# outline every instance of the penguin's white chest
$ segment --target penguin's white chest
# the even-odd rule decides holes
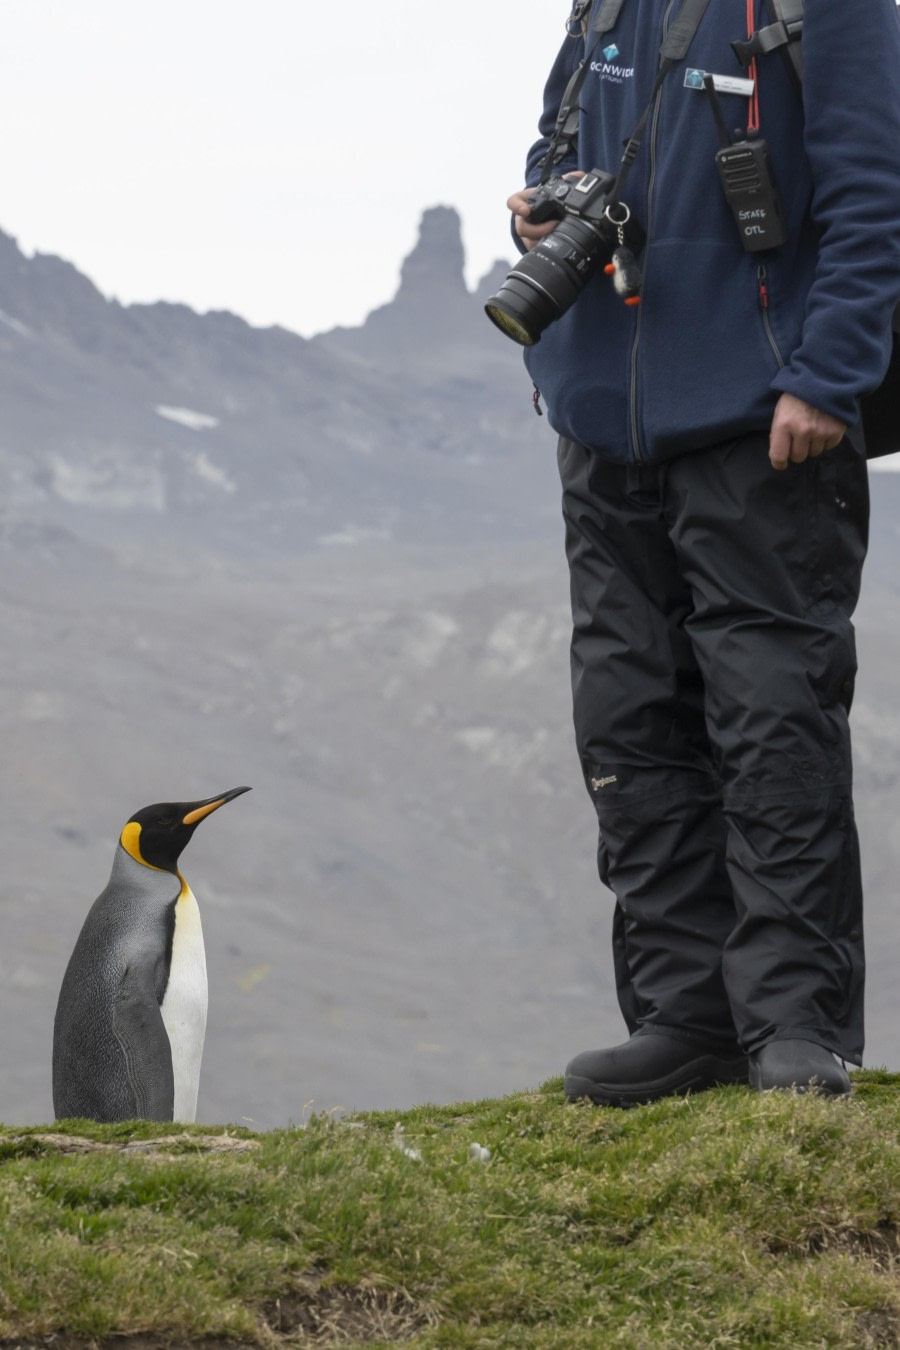
[[[200,911],[194,896],[186,883],[175,907],[175,924],[169,978],[161,1006],[161,1013],[170,1044],[174,1079],[174,1121],[194,1122],[196,1114],[200,1070],[206,1025],[208,1002],[207,974]]]

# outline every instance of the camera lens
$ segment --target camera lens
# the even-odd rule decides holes
[[[556,228],[518,262],[496,294],[485,303],[485,311],[494,324],[515,341],[524,346],[534,345],[547,326],[562,315],[577,299],[601,255],[608,250],[608,241],[595,224],[568,215]]]

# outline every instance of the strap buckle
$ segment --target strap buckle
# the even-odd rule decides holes
[[[575,38],[583,37],[587,29],[586,13],[591,9],[592,0],[574,0],[571,12],[566,22],[566,29],[568,36]]]
[[[749,39],[731,42],[731,45],[740,64],[746,69],[755,57],[765,55],[798,39],[802,31],[802,19],[794,22],[789,22],[782,20],[756,31]]]

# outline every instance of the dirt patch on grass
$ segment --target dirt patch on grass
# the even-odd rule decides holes
[[[351,1340],[400,1342],[410,1339],[426,1326],[436,1324],[437,1318],[433,1312],[421,1308],[403,1291],[364,1287],[336,1286],[287,1295],[263,1309],[268,1326],[277,1334],[315,1345],[329,1345]]]
[[[893,1276],[900,1270],[900,1228],[888,1220],[869,1230],[844,1230],[817,1236],[810,1244],[810,1252],[836,1251],[848,1253],[853,1257],[872,1266],[879,1274]],[[859,1346],[867,1350],[895,1350],[900,1344],[900,1315],[894,1307],[867,1309],[857,1314],[854,1320]]]
[[[900,1320],[895,1312],[889,1309],[869,1309],[857,1316],[855,1320],[858,1336],[856,1343],[865,1350],[895,1350],[900,1342]]]
[[[846,1246],[848,1250],[866,1256],[881,1268],[893,1268],[900,1258],[900,1229],[891,1223],[883,1223],[873,1230],[861,1232],[850,1232],[837,1246]]]
[[[260,1336],[254,1343],[205,1337],[194,1339],[176,1334],[141,1334],[94,1338],[79,1337],[63,1332],[47,1337],[0,1341],[0,1350],[256,1350],[282,1341],[287,1345],[324,1347],[356,1342],[386,1341],[399,1344],[409,1340],[424,1327],[438,1323],[435,1311],[417,1306],[405,1291],[367,1286],[324,1286],[318,1275],[308,1276],[307,1287],[262,1306]]]
[[[808,1250],[814,1254],[829,1251],[847,1252],[870,1262],[881,1270],[893,1270],[900,1260],[900,1227],[888,1221],[884,1221],[872,1229],[864,1230],[845,1229],[815,1235],[808,1244]]]

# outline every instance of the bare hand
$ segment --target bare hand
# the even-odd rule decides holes
[[[785,470],[790,462],[800,463],[811,457],[815,457],[837,446],[843,438],[847,429],[846,424],[786,392],[781,394],[775,409],[771,426],[769,456],[773,469]]]
[[[525,188],[513,194],[508,198],[507,205],[515,217],[515,229],[525,248],[530,251],[543,238],[554,230],[559,223],[557,219],[534,225],[529,224],[530,207],[528,201],[534,188]],[[577,180],[584,176],[583,171],[573,171],[564,175],[566,179]]]

